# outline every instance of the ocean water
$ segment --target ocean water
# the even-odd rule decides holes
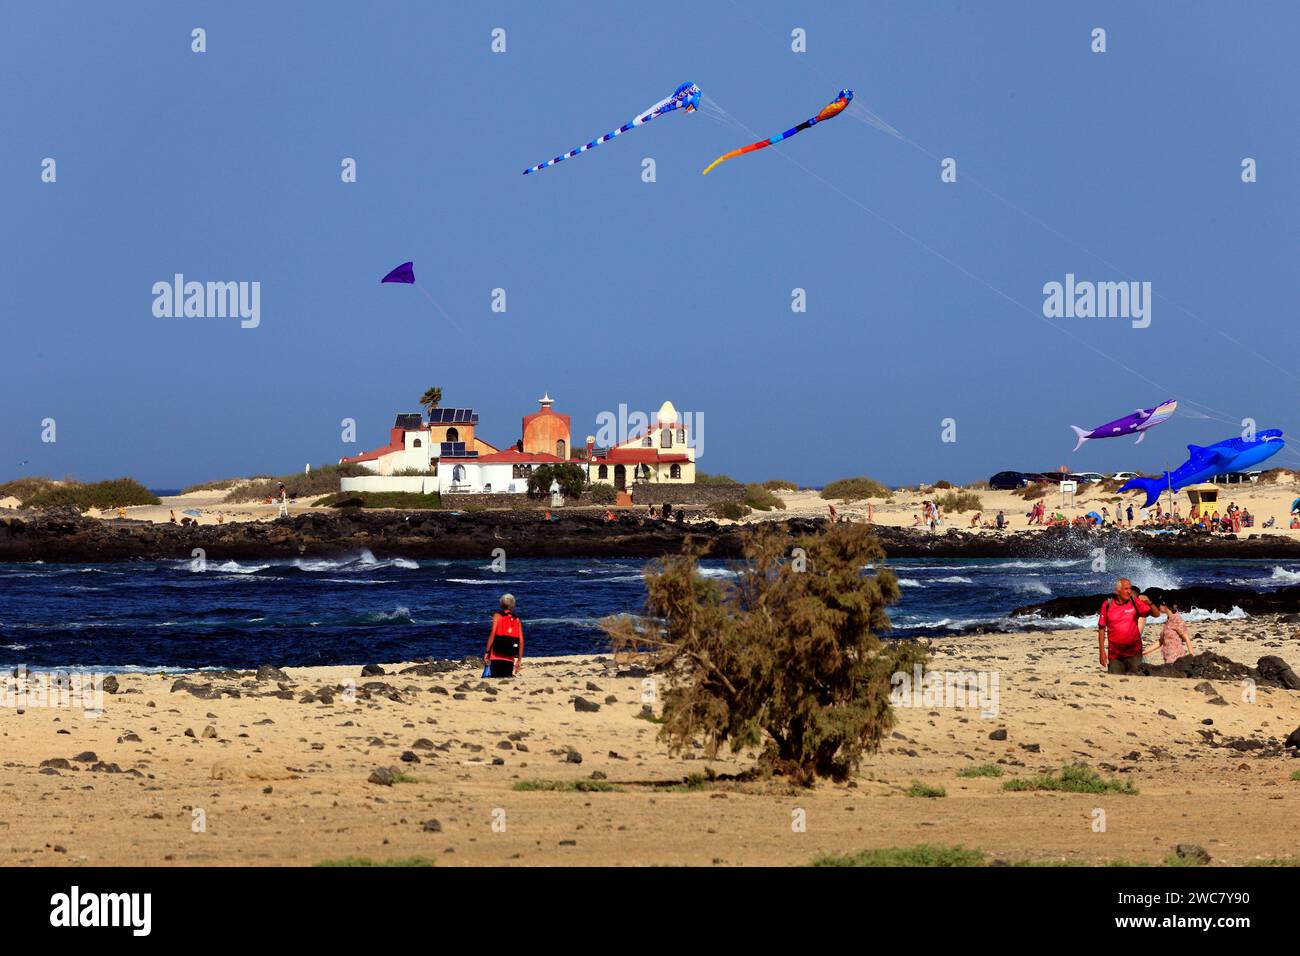
[[[197,572],[188,561],[149,561],[103,564],[0,564],[0,666],[172,669],[254,666],[263,663],[290,666],[397,661],[423,657],[454,658],[483,653],[490,617],[504,591],[516,595],[530,655],[595,654],[609,650],[598,621],[606,615],[641,611],[645,594],[641,574],[646,562],[638,559],[517,559],[499,573],[487,562],[378,558],[366,551],[348,558],[212,562]],[[890,562],[902,585],[902,600],[890,610],[897,637],[944,634],[979,626],[1006,629],[1093,626],[1096,618],[1012,618],[1010,610],[1052,597],[1107,592],[1118,575],[1129,576],[1140,587],[1204,584],[1271,590],[1300,582],[1300,562],[1191,560],[1155,562],[1138,554],[1110,558],[1105,572],[1093,571],[1091,557],[954,560],[901,560]],[[724,580],[735,572],[726,561],[705,561],[703,573]],[[1206,616],[1193,608],[1188,617]]]

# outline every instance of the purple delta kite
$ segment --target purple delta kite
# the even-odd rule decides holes
[[[381,284],[388,283],[409,284],[420,290],[434,307],[460,334],[464,335],[464,331],[460,327],[423,286],[417,282],[414,274],[413,261],[407,261],[394,268],[381,279]]]
[[[415,284],[415,280],[413,268],[413,261],[408,261],[398,266],[389,272],[381,281],[381,283],[394,283]]]
[[[1073,425],[1069,426],[1077,436],[1077,443],[1072,451],[1076,451],[1088,440],[1138,434],[1137,443],[1141,443],[1147,430],[1166,421],[1173,416],[1177,406],[1177,400],[1168,400],[1153,408],[1137,410],[1131,414],[1088,430]]]

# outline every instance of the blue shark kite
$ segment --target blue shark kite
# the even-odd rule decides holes
[[[678,87],[671,96],[650,107],[634,119],[620,127],[580,147],[523,171],[524,175],[540,171],[584,152],[612,139],[623,133],[680,108],[689,113],[698,109],[702,92],[696,84],[688,82]]]
[[[1284,446],[1281,429],[1259,431],[1254,439],[1233,438],[1206,447],[1188,445],[1189,460],[1173,472],[1166,472],[1157,478],[1137,477],[1125,483],[1118,491],[1141,490],[1148,496],[1142,508],[1149,507],[1167,490],[1174,491],[1209,479],[1219,474],[1243,471],[1265,460],[1280,451]]]
[[[1134,434],[1138,433],[1137,443],[1141,443],[1145,436],[1146,430],[1166,421],[1174,414],[1178,403],[1174,400],[1169,400],[1151,409],[1139,409],[1131,414],[1088,430],[1073,425],[1069,426],[1077,436],[1077,443],[1072,451],[1076,451],[1088,440]]]

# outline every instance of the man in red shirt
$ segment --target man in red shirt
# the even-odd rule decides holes
[[[1099,613],[1098,626],[1100,663],[1110,673],[1121,674],[1137,672],[1143,658],[1141,633],[1145,618],[1152,613],[1152,606],[1133,594],[1131,582],[1122,577],[1115,585],[1115,596],[1104,601]]]

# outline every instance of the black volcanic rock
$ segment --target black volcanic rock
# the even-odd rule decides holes
[[[708,545],[711,557],[739,558],[745,528],[708,521],[686,524],[646,521],[638,514],[623,512],[615,522],[604,520],[604,509],[576,509],[561,511],[549,522],[541,511],[509,509],[471,512],[445,510],[412,512],[318,509],[274,522],[234,522],[222,525],[185,526],[87,518],[70,509],[24,512],[21,517],[0,517],[0,561],[95,562],[172,559],[190,560],[193,548],[203,548],[209,562],[303,556],[324,557],[355,554],[365,547],[378,556],[451,559],[480,557],[498,546],[519,557],[655,557],[679,551],[686,536]],[[1231,539],[1190,531],[1160,536],[1134,531],[1087,532],[1073,528],[1051,528],[1032,534],[980,534],[951,529],[940,535],[922,529],[875,527],[889,558],[1058,557],[1063,554],[1084,554],[1098,547],[1122,548],[1159,557],[1300,559],[1300,539],[1266,534]],[[822,518],[789,518],[776,523],[794,538],[817,531],[826,525]]]
[[[1240,588],[1197,586],[1175,589],[1150,588],[1142,592],[1143,598],[1153,602],[1170,601],[1179,609],[1185,611],[1191,608],[1227,613],[1236,607],[1249,614],[1284,614],[1300,610],[1300,584],[1268,592],[1259,592]],[[1045,617],[1079,616],[1096,615],[1109,594],[1061,597],[1014,609],[1012,615],[1037,615]]]

